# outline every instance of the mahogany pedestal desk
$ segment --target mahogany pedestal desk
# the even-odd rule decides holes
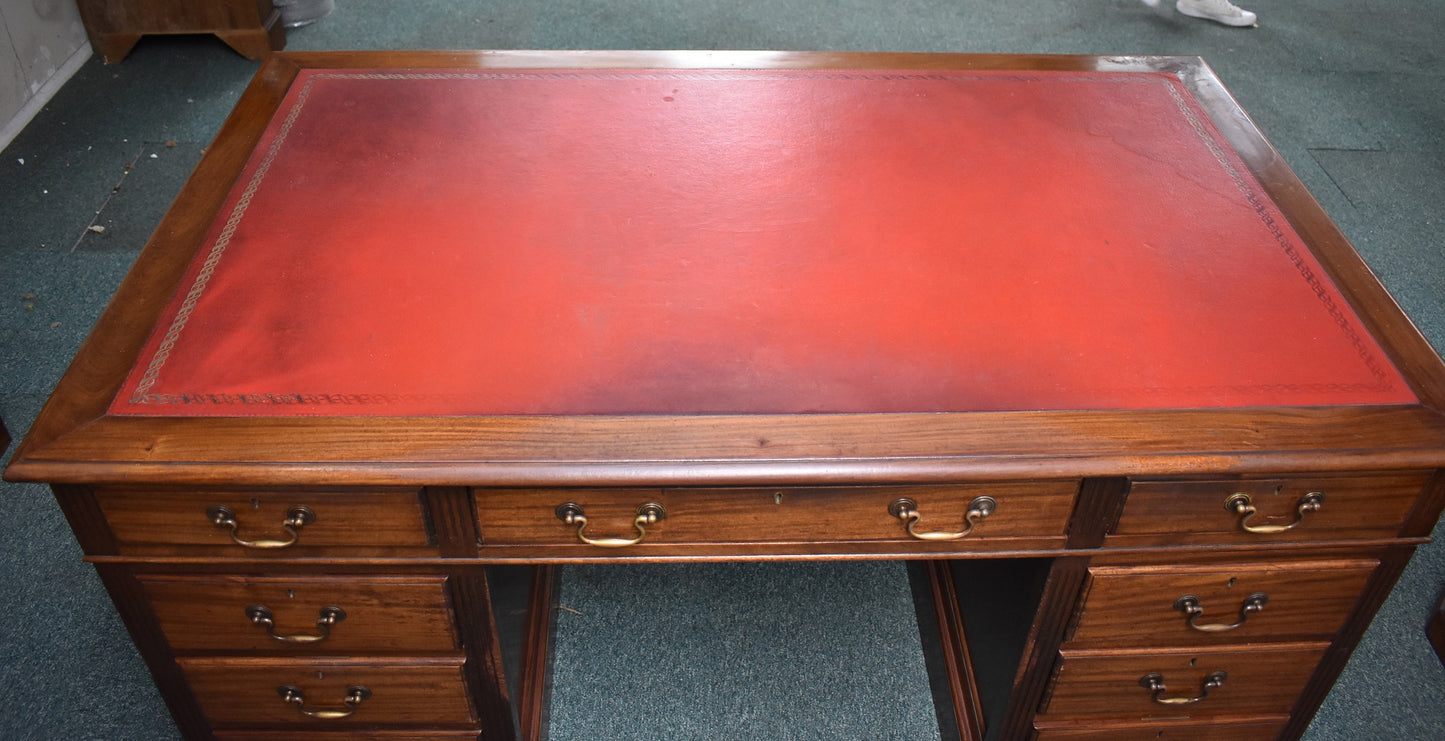
[[[929,575],[953,713],[963,736],[1014,739],[1294,738],[1301,734],[1376,610],[1445,505],[1445,372],[1436,356],[1202,60],[1177,58],[676,52],[275,54],[266,61],[61,382],[5,475],[50,484],[183,730],[190,737],[534,737],[542,733],[551,566],[564,563],[790,559],[915,559]],[[1019,610],[1033,618],[1002,703],[981,703],[966,629],[996,604],[957,574],[1007,562],[1035,567],[1041,587]],[[499,627],[492,594],[510,566],[531,573],[533,614],[522,632]],[[523,660],[506,667],[502,643],[524,640]]]

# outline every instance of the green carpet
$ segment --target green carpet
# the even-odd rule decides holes
[[[559,570],[549,727],[552,739],[600,738],[657,741],[716,741],[720,739],[887,739],[924,741],[940,738],[905,564],[899,561],[832,564],[732,564],[568,567]]]

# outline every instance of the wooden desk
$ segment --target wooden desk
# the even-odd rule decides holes
[[[179,725],[189,736],[404,731],[506,738],[540,733],[549,565],[581,561],[891,558],[928,560],[962,733],[1007,738],[1297,738],[1390,588],[1445,506],[1445,367],[1201,60],[1176,58],[672,52],[502,53],[274,54],[260,70],[6,471],[8,479],[49,482],[139,646]],[[965,633],[978,601],[959,596],[949,563],[987,569],[998,559],[1024,559],[1044,574],[1028,637],[1004,706],[977,706]],[[537,567],[525,660],[508,675],[492,607],[496,565]]]

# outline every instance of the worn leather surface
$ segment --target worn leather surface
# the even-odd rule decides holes
[[[1173,408],[1414,402],[1415,398],[1294,232],[1181,85],[1167,75],[1121,73],[624,71],[407,72],[306,71],[297,79],[111,411],[155,415],[296,415],[772,413]]]

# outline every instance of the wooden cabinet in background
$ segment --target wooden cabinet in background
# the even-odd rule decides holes
[[[286,37],[280,10],[267,0],[78,0],[78,7],[93,48],[108,65],[123,60],[143,35],[158,34],[213,34],[241,55],[259,61],[272,51],[285,48]]]

